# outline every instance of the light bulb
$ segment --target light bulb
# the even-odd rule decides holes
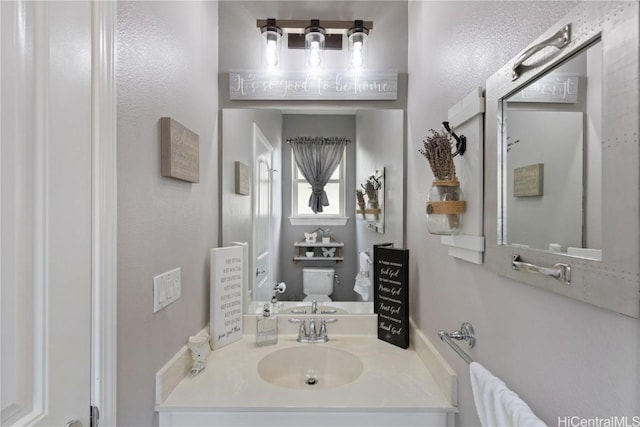
[[[350,63],[351,68],[355,70],[361,70],[367,66],[367,41],[369,30],[365,28],[362,20],[354,20],[354,26],[348,32]]]
[[[265,52],[265,61],[268,67],[269,68],[273,68],[277,66],[278,62],[278,53],[277,44],[276,40],[267,40]]]
[[[320,26],[320,22],[316,19],[312,19],[309,26],[305,27],[305,45],[307,61],[308,66],[313,70],[319,69],[323,66],[323,62],[325,38],[325,29]]]
[[[362,42],[353,42],[353,48],[352,52],[351,63],[352,67],[356,69],[361,69],[364,63],[363,50],[363,46]]]
[[[261,33],[264,40],[262,51],[263,63],[266,68],[271,69],[276,68],[279,62],[279,58],[282,33],[282,29],[276,25],[276,20],[272,18],[267,19],[267,24],[261,27]]]
[[[320,44],[318,41],[313,41],[310,43],[309,64],[312,68],[317,68],[319,67],[321,63]]]

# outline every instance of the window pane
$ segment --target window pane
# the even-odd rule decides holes
[[[332,180],[339,180],[340,178],[340,173],[341,165],[338,165],[338,166],[333,173],[330,178]]]
[[[340,187],[339,183],[330,183],[325,186],[325,189],[330,205],[323,208],[322,214],[331,215],[340,215]],[[308,203],[311,192],[311,186],[307,182],[303,183],[298,183],[297,187],[298,195],[298,207],[297,205],[298,214],[303,215],[313,215],[313,211],[309,208]]]
[[[308,203],[309,197],[311,193],[311,186],[306,182],[299,182],[297,185],[297,195],[298,193],[297,202],[297,214],[311,214],[313,213],[309,207],[308,208]]]
[[[325,188],[330,205],[324,207],[323,213],[327,214],[336,215],[340,215],[340,187],[339,183],[328,183]]]

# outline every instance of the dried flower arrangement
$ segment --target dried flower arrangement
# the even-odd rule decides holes
[[[378,197],[376,193],[376,189],[374,187],[372,181],[368,181],[363,184],[360,184],[364,190],[364,191],[367,195],[367,200],[368,198],[370,202],[378,199]]]
[[[358,205],[362,205],[363,208],[365,204],[365,202],[363,190],[359,189],[357,189],[356,192],[356,197]]]
[[[451,150],[452,141],[449,133],[440,133],[430,128],[429,133],[423,141],[424,148],[418,151],[427,158],[435,178],[440,181],[447,180],[456,180],[455,167]]]
[[[428,161],[432,170],[435,180],[429,194],[426,207],[427,215],[427,227],[432,234],[454,234],[461,228],[461,215],[465,209],[465,203],[461,198],[462,196],[456,174],[452,151],[452,141],[449,133],[440,133],[430,128],[429,133],[423,141],[424,149],[418,150]]]

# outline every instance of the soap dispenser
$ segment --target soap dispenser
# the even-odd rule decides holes
[[[277,343],[278,334],[277,327],[277,319],[276,314],[272,315],[268,304],[264,304],[263,316],[257,319],[256,341],[256,345],[259,346],[273,345]]]

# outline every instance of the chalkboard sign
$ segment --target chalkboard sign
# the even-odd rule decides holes
[[[378,315],[378,338],[405,349],[409,347],[409,250],[374,246],[374,298],[375,310]]]
[[[378,281],[377,274],[378,276],[378,269],[374,267],[377,265],[378,249],[383,247],[388,248],[393,248],[393,243],[383,243],[379,244],[373,244],[373,267],[374,265],[373,272],[373,282],[374,286]],[[374,305],[373,310],[376,315],[378,312],[378,292],[373,291],[373,299]]]

